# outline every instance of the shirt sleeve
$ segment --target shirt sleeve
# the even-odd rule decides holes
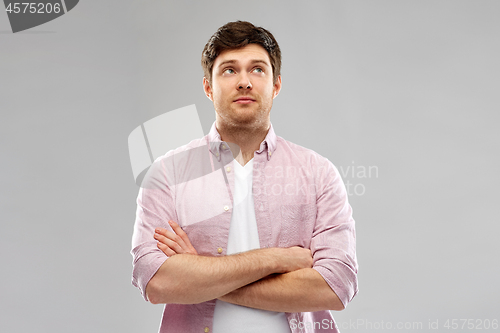
[[[326,159],[324,163],[320,168],[319,176],[316,181],[317,187],[317,216],[310,248],[313,255],[313,268],[320,273],[327,283],[341,300],[345,308],[358,291],[357,275],[358,267],[356,253],[355,223],[352,214],[352,209],[348,202],[348,194],[338,171],[330,161]]]
[[[137,199],[137,207],[136,216],[132,240],[132,248],[131,252],[133,260],[132,284],[140,290],[142,295],[146,301],[149,301],[146,294],[146,287],[150,280],[168,257],[157,246],[157,242],[154,238],[155,228],[160,227],[173,231],[169,225],[167,220],[172,220],[177,221],[175,210],[175,205],[170,186],[168,185],[164,159],[158,159],[152,164],[141,185]]]

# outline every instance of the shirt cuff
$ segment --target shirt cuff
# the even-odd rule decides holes
[[[356,274],[351,271],[348,267],[340,268],[334,272],[327,268],[323,266],[315,266],[312,268],[320,273],[320,274],[335,293],[339,298],[346,309],[348,304],[358,292],[357,283],[357,279]],[[346,264],[340,263],[336,263],[339,265],[344,265]]]
[[[149,301],[146,294],[146,287],[150,280],[156,273],[161,266],[168,258],[162,251],[158,250],[159,251],[150,252],[140,257],[135,261],[133,269],[132,280],[132,284],[140,290],[143,297],[146,301]]]

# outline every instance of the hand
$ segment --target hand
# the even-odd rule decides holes
[[[279,249],[282,251],[281,256],[281,261],[283,273],[294,271],[299,269],[308,268],[312,268],[313,264],[313,258],[310,250],[308,249],[297,246],[292,247]]]
[[[161,228],[156,228],[154,237],[158,242],[157,246],[161,250],[168,256],[172,256],[176,254],[192,254],[197,255],[198,253],[192,245],[187,235],[178,224],[173,221],[168,221],[174,232]]]

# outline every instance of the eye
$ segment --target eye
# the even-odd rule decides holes
[[[254,69],[254,72],[261,73],[263,73],[263,69],[258,67]]]
[[[234,74],[235,72],[232,68],[228,68],[224,70],[223,73],[224,74]]]

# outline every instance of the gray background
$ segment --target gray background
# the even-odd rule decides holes
[[[272,121],[279,136],[317,151],[344,170],[344,180],[358,185],[358,192],[350,196],[357,228],[360,292],[345,311],[333,314],[341,325],[364,320],[341,331],[385,331],[368,325],[392,325],[421,322],[420,332],[429,331],[427,323],[438,320],[441,331],[447,319],[498,319],[498,253],[499,117],[500,1],[220,1],[202,2],[101,0],[80,2],[71,12],[49,23],[18,34],[12,34],[5,11],[0,13],[0,161],[0,252],[2,256],[0,294],[0,332],[157,332],[163,307],[147,304],[131,284],[130,246],[137,194],[128,157],[127,136],[139,124],[170,110],[196,103],[205,132],[214,120],[213,107],[202,91],[201,49],[213,32],[226,22],[241,19],[266,27],[276,36],[283,53],[283,89],[273,105]],[[350,166],[358,170],[371,166],[379,172],[364,176],[346,172]]]

